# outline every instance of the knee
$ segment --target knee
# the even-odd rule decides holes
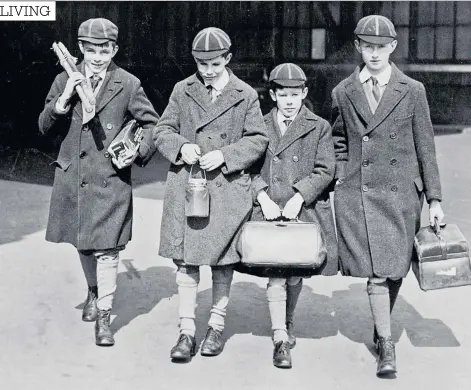
[[[100,252],[95,254],[98,263],[101,264],[117,265],[119,261],[119,251],[117,250],[110,250],[112,251]]]
[[[271,278],[268,284],[266,292],[267,298],[269,302],[285,301],[287,297],[285,279],[275,279],[273,284]]]
[[[297,286],[298,284],[302,284],[302,278],[300,277],[291,277],[287,279],[287,285],[290,286]]]
[[[367,283],[367,290],[368,294],[373,295],[384,295],[389,294],[389,289],[388,284],[386,278],[370,278]]]
[[[200,280],[200,275],[199,270],[196,266],[196,271],[190,273],[189,270],[184,267],[180,268],[180,266],[176,274],[176,282],[178,286],[183,287],[194,287],[198,285]]]
[[[267,286],[268,289],[268,287],[279,286],[285,286],[286,284],[286,279],[284,278],[269,278]]]
[[[232,282],[234,270],[233,267],[227,266],[223,266],[219,267],[212,267],[212,279],[213,283],[225,284],[229,284]]]

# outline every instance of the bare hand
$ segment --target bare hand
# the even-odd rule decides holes
[[[288,219],[295,219],[297,218],[302,206],[304,202],[304,200],[301,194],[300,193],[296,193],[291,199],[289,199],[285,206],[283,210],[282,216]]]
[[[215,150],[215,151],[208,152],[208,153],[201,157],[199,161],[200,165],[201,168],[207,171],[211,171],[217,168],[223,164],[225,160],[224,159],[223,153],[219,150]]]
[[[183,161],[187,164],[192,165],[196,163],[200,158],[201,152],[199,146],[196,144],[191,144],[187,143],[182,146],[180,150],[181,156]]]
[[[273,220],[278,218],[281,216],[281,212],[279,206],[272,200],[270,198],[266,192],[262,190],[257,196],[257,199],[261,207],[263,215],[264,215],[265,219],[269,220]]]
[[[62,94],[63,100],[64,98],[67,102],[75,93],[75,87],[78,85],[85,79],[82,73],[78,72],[73,72],[72,74],[67,81],[66,86]]]
[[[429,208],[429,221],[431,226],[435,226],[435,221],[436,219],[439,225],[443,220],[444,218],[444,213],[441,207],[441,206],[440,202],[436,200],[432,200],[430,203]]]
[[[138,154],[136,149],[135,153],[131,151],[129,154],[124,153],[120,155],[119,155],[117,159],[113,158],[112,159],[113,164],[119,169],[122,169],[131,165],[132,165]]]

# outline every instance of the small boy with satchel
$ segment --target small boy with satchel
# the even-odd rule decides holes
[[[336,275],[338,271],[337,247],[333,215],[329,197],[329,187],[333,180],[335,169],[335,159],[331,128],[327,121],[319,117],[303,106],[303,99],[307,96],[306,77],[301,67],[291,63],[283,63],[274,68],[269,77],[271,84],[270,95],[276,106],[264,118],[269,137],[268,149],[256,168],[252,184],[254,200],[254,209],[250,221],[243,227],[238,246],[241,256],[241,263],[236,266],[237,271],[263,277],[268,277],[267,296],[272,325],[274,346],[273,365],[280,368],[292,368],[290,349],[296,345],[293,324],[294,311],[302,288],[302,278],[314,275]]]

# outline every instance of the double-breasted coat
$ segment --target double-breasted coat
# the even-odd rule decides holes
[[[158,121],[158,116],[144,92],[138,79],[112,62],[109,66],[104,80],[96,98],[96,116],[89,122],[82,126],[82,106],[77,94],[70,101],[71,106],[67,113],[61,114],[55,108],[57,100],[64,90],[68,77],[65,71],[56,77],[47,96],[45,106],[39,118],[39,130],[44,134],[54,130],[65,134],[57,159],[52,165],[56,166],[46,236],[47,241],[70,243],[80,250],[96,250],[116,248],[123,246],[131,239],[132,221],[132,210],[131,167],[116,169],[106,149],[128,119],[135,118],[144,128],[144,139],[139,151],[140,157],[136,162],[143,166],[153,154],[152,129]],[[84,75],[84,63],[78,68]]]
[[[334,179],[335,169],[335,161],[334,148],[330,124],[303,106],[283,136],[278,126],[276,107],[264,117],[269,137],[269,144],[266,153],[253,170],[260,170],[254,176],[252,184],[254,207],[251,220],[258,221],[265,220],[260,206],[256,199],[259,190],[265,190],[270,198],[282,209],[290,198],[298,192],[302,195],[304,202],[298,217],[301,222],[316,222],[320,227],[327,251],[327,259],[322,268],[315,270],[260,268],[245,267],[241,264],[237,266],[237,271],[262,276],[284,277],[291,276],[308,276],[316,274],[329,275],[336,275],[339,269],[336,237],[334,221],[329,195],[329,187]]]
[[[229,82],[213,104],[208,92],[200,78],[194,75],[176,84],[170,98],[168,105],[154,130],[154,141],[159,152],[171,162],[167,178],[164,199],[159,255],[182,261],[189,265],[204,265],[217,266],[233,264],[241,261],[235,246],[241,226],[248,218],[252,209],[251,178],[247,171],[250,166],[259,159],[266,149],[268,141],[257,94],[251,87],[230,72]],[[202,155],[214,150],[222,150],[225,162],[221,167],[207,173],[208,186],[210,197],[210,209],[208,218],[185,217],[185,190],[189,175],[190,167],[179,158],[181,146],[186,143],[195,143],[199,145]]]
[[[370,110],[365,93],[359,79],[360,68],[334,88],[332,95],[333,101],[333,132],[337,163],[335,195],[335,207],[341,271],[345,275],[360,277],[403,277],[407,275],[414,254],[413,247],[414,237],[420,226],[420,217],[424,194],[428,201],[434,199],[441,200],[441,189],[434,142],[434,135],[424,86],[404,74],[392,63],[392,75],[374,115]]]

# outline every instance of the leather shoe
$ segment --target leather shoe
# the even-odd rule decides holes
[[[86,301],[85,301],[82,313],[82,320],[86,322],[92,322],[96,321],[98,313],[97,304],[97,298],[98,294],[97,290],[97,286],[88,288],[88,293]]]
[[[171,359],[177,361],[186,361],[191,359],[191,357],[195,355],[196,344],[195,339],[193,336],[183,333],[181,333],[175,345],[171,350]]]
[[[286,325],[288,337],[288,341],[291,349],[292,349],[295,347],[296,343],[296,339],[294,331],[294,327],[293,322],[287,322]]]
[[[273,366],[280,368],[292,368],[292,363],[290,351],[290,345],[288,341],[280,341],[275,344],[273,355]]]
[[[201,356],[215,356],[219,355],[222,351],[224,347],[224,342],[222,338],[222,332],[216,330],[211,327],[209,327],[201,348]]]
[[[95,326],[95,331],[96,345],[101,346],[113,346],[115,342],[110,327],[110,318],[111,310],[98,310],[98,315]]]
[[[383,338],[385,337],[378,337],[378,346],[379,354],[377,366],[377,375],[381,376],[393,374],[397,373],[396,364],[395,347],[391,337]]]

